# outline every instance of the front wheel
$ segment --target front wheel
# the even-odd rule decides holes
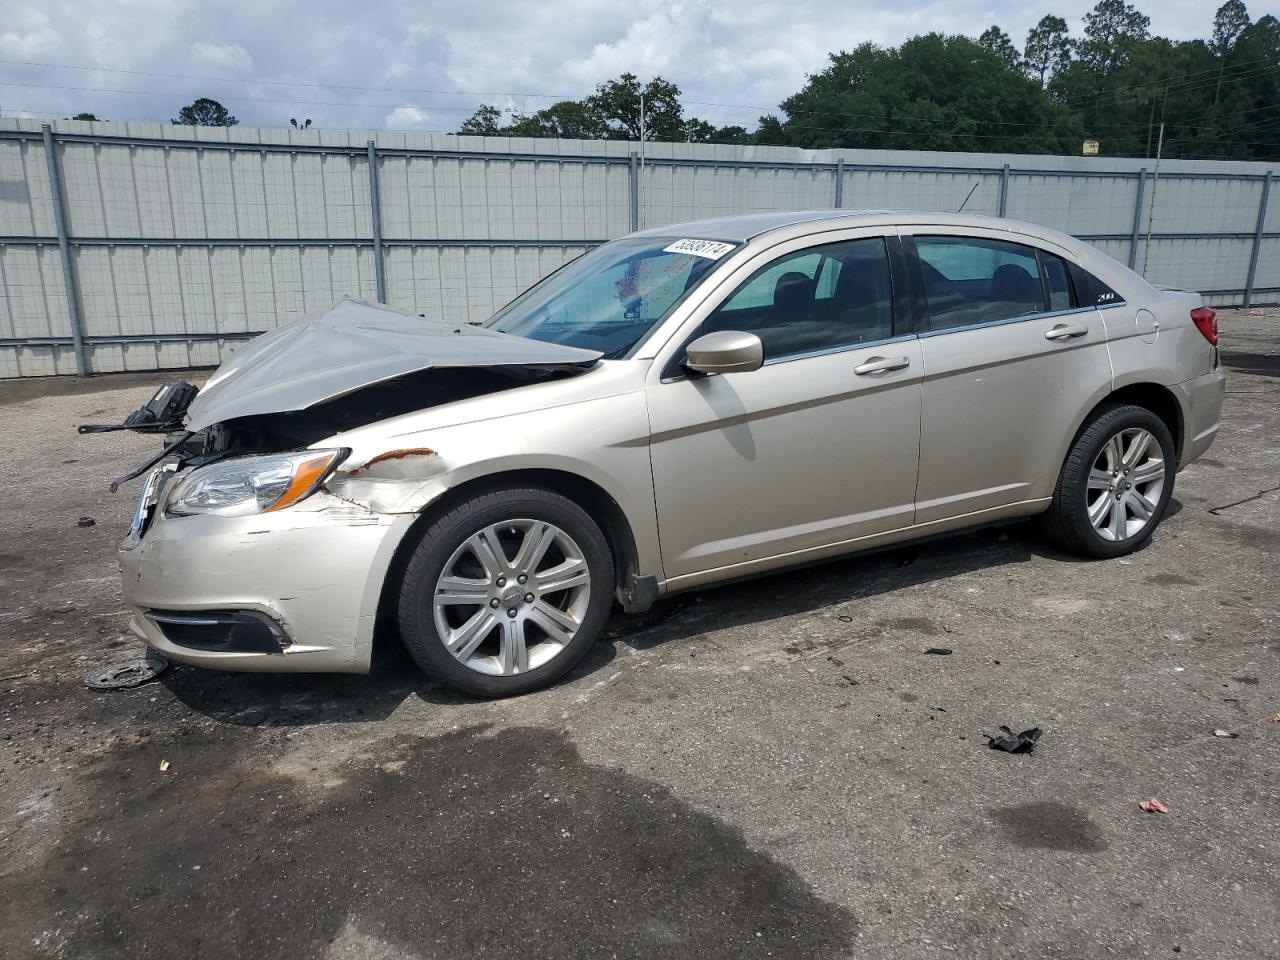
[[[557,493],[537,488],[506,488],[479,495],[455,507],[429,526],[406,568],[400,596],[399,617],[402,636],[411,655],[426,672],[467,693],[491,697],[511,696],[547,686],[570,669],[584,656],[601,631],[613,602],[614,568],[607,542],[597,523],[582,509]]]
[[[1173,438],[1165,422],[1151,411],[1136,405],[1106,405],[1081,429],[1061,470],[1052,505],[1045,516],[1045,528],[1050,537],[1071,551],[1094,558],[1112,558],[1131,553],[1149,538],[1164,515],[1171,495],[1176,466]]]

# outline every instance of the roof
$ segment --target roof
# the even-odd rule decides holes
[[[1122,293],[1148,286],[1146,281],[1101,250],[1058,230],[1022,221],[985,215],[941,212],[839,209],[758,213],[701,220],[649,229],[632,235],[657,238],[675,237],[745,243],[770,234],[770,241],[785,241],[844,227],[941,226],[1007,232],[1014,243],[1021,238],[1035,239],[1067,252],[1083,267]]]
[[[868,219],[888,216],[892,211],[850,210],[809,210],[769,212],[721,217],[663,226],[642,231],[635,235],[657,237],[676,236],[692,238],[744,242],[769,231],[811,222],[841,219]]]
[[[742,243],[775,231],[812,225],[814,233],[829,227],[838,220],[843,227],[924,224],[959,226],[1003,230],[1059,242],[1076,243],[1065,235],[1051,229],[1015,220],[981,215],[938,212],[839,209],[769,212],[714,218],[664,226],[637,232],[635,236],[705,239]]]

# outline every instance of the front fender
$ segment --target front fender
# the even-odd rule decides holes
[[[640,571],[657,573],[661,570],[649,453],[649,427],[643,393],[637,391],[561,407],[448,426],[427,427],[359,447],[325,483],[327,492],[382,514],[420,514],[448,491],[486,477],[524,471],[554,471],[580,477],[605,491],[623,511],[633,534]]]

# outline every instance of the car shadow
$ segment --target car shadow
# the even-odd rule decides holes
[[[161,682],[182,704],[213,720],[239,726],[296,727],[329,724],[383,722],[410,697],[434,705],[453,705],[480,702],[424,675],[395,635],[375,644],[374,660],[369,674],[243,673],[213,670],[176,664],[161,677]],[[617,653],[613,645],[599,642],[558,684],[571,683],[606,666]]]
[[[616,609],[600,641],[557,685],[574,683],[603,669],[615,658],[621,646],[646,651],[716,629],[756,624],[841,605],[982,570],[992,570],[1041,558],[1070,563],[1094,562],[1059,549],[1046,540],[1034,522],[1021,522],[883,550],[673,596],[641,615],[627,615]],[[374,663],[369,675],[236,673],[175,665],[160,680],[179,701],[213,720],[234,725],[287,727],[383,721],[410,697],[437,706],[478,702],[422,674],[398,640],[392,624],[385,624],[375,650]],[[1176,499],[1170,501],[1167,517],[1174,517],[1183,507]]]
[[[843,558],[806,567],[764,575],[669,598],[628,629],[624,618],[611,637],[636,650],[648,650],[673,641],[695,637],[709,630],[757,624],[867,599],[886,593],[925,585],[975,571],[992,570],[1041,558],[1072,564],[1100,562],[1062,550],[1046,539],[1035,521],[1024,521]],[[1171,498],[1166,519],[1181,511],[1181,503]],[[1149,546],[1149,539],[1135,550],[1138,554]]]

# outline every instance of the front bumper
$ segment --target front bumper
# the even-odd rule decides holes
[[[391,560],[414,516],[376,513],[321,491],[296,506],[272,513],[236,518],[200,516],[166,518],[160,510],[141,536],[130,534],[119,550],[124,600],[133,617],[129,628],[153,648],[176,662],[228,670],[367,673],[378,604]],[[242,611],[268,619],[282,635],[279,650],[205,649],[174,642],[162,626],[165,612]]]
[[[1205,454],[1215,439],[1220,427],[1220,417],[1225,395],[1226,377],[1224,369],[1219,365],[1210,373],[1176,385],[1174,389],[1178,392],[1185,418],[1184,442],[1179,470]]]

